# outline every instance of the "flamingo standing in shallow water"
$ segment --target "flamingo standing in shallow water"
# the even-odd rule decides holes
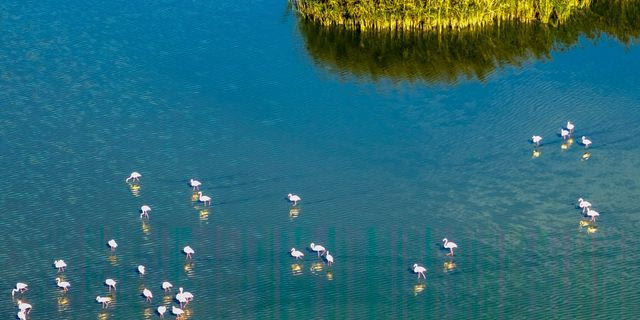
[[[311,243],[310,246],[311,250],[317,252],[319,258],[320,257],[322,251],[323,255],[325,251],[326,253],[326,249],[321,245],[316,245],[315,243]]]
[[[63,291],[67,292],[69,290],[70,284],[69,282],[63,281],[58,277],[54,280],[56,280],[57,286],[63,289]]]
[[[152,292],[149,289],[145,288],[144,287],[142,294],[145,297],[146,301],[150,303],[152,298],[153,298]]]
[[[418,274],[418,279],[420,279],[420,276],[424,277],[425,280],[426,278],[426,274],[425,274],[427,270],[425,267],[420,266],[416,263],[414,263],[412,267],[413,272]]]
[[[146,271],[146,269],[143,265],[139,265],[137,268],[137,270],[140,275],[140,276],[144,276]]]
[[[115,292],[116,288],[116,281],[110,278],[105,280],[105,284],[109,287],[108,288],[110,292],[112,287],[113,288]]]
[[[67,266],[65,262],[61,259],[59,260],[55,260],[54,263],[55,268],[59,269],[58,270],[58,272],[64,272],[64,271]]]
[[[302,201],[301,200],[300,196],[293,194],[289,193],[287,196],[288,200],[293,203],[293,206],[296,206],[298,201]]]
[[[593,142],[586,137],[587,136],[582,136],[581,140],[582,144],[586,147],[584,148],[589,148],[589,147],[592,143]]]
[[[185,246],[183,249],[183,251],[186,255],[187,260],[188,259],[192,259],[192,255],[196,252],[189,246]]]
[[[18,311],[17,316],[18,319],[21,320],[27,320],[27,318],[26,313],[22,311]]]
[[[190,184],[194,191],[195,190],[199,190],[200,186],[201,186],[201,182],[197,180],[191,179],[190,180]]]
[[[24,314],[29,314],[32,309],[32,305],[28,303],[23,302],[20,300],[18,300],[17,303],[18,304],[17,306],[20,311],[26,313]]]
[[[575,127],[574,124],[569,121],[567,121],[566,128],[571,134],[573,134],[574,128]]]
[[[183,310],[174,306],[172,306],[172,313],[177,316],[175,317],[177,318],[181,317],[181,316],[184,312]]]
[[[133,171],[130,175],[125,181],[125,182],[134,181],[139,181],[141,174],[137,172]]]
[[[146,205],[142,205],[144,206],[141,206],[140,211],[141,211],[140,218],[144,217],[148,217],[146,218],[149,219],[149,213],[151,210],[150,206]]]
[[[560,133],[561,137],[565,140],[570,136],[570,132],[567,130],[561,128]]]
[[[164,306],[159,306],[157,309],[157,311],[160,316],[160,318],[164,318],[164,313],[166,312],[167,308]]]
[[[28,285],[25,283],[18,282],[15,287],[16,288],[12,289],[12,296],[16,295],[14,294],[17,293],[22,293],[28,290]]]
[[[110,250],[115,251],[118,246],[118,245],[114,239],[110,239],[112,240],[109,240],[107,244],[108,244],[108,246],[112,249]]]
[[[540,145],[542,138],[541,136],[535,135],[531,137],[532,141],[536,147],[540,146]]]
[[[591,217],[591,221],[595,223],[596,217],[600,215],[599,212],[596,211],[592,209],[589,209],[587,212],[587,216]]]
[[[211,205],[211,197],[207,196],[202,194],[202,192],[198,192],[198,196],[199,196],[198,200],[201,202],[203,202],[206,207],[207,204]]]
[[[111,298],[109,297],[105,297],[97,296],[96,299],[97,302],[101,303],[103,308],[107,308],[111,302]]]
[[[334,260],[333,256],[330,254],[328,250],[325,253],[325,257],[329,266],[331,266],[333,264]]]
[[[296,248],[291,248],[290,253],[291,256],[297,259],[302,259],[304,257],[304,253],[295,249]]]
[[[446,255],[452,256],[454,255],[453,250],[453,249],[458,247],[456,243],[448,241],[447,237],[442,240],[444,243],[444,248],[446,248],[450,250],[450,253]]]
[[[162,283],[162,287],[165,292],[167,292],[171,291],[171,290],[173,286],[170,282],[165,281],[165,282]]]
[[[578,204],[580,208],[581,208],[583,213],[585,213],[589,210],[591,209],[592,205],[591,203],[587,201],[582,198],[579,198],[578,200]]]

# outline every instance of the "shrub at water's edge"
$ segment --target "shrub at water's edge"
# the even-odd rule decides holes
[[[307,51],[316,64],[340,74],[348,74],[371,79],[423,80],[429,82],[454,83],[460,78],[476,78],[483,80],[497,68],[506,65],[518,66],[530,59],[547,59],[552,51],[569,47],[577,43],[581,35],[595,40],[604,33],[626,45],[640,38],[640,0],[618,2],[595,0],[589,9],[577,12],[561,25],[556,26],[540,23],[507,22],[475,29],[463,29],[456,32],[441,33],[436,31],[418,32],[402,32],[381,31],[361,32],[338,26],[326,27],[303,19],[298,25]]]
[[[592,0],[289,0],[303,18],[326,26],[331,25],[342,25],[349,29],[366,30],[431,30],[454,29],[481,27],[495,22],[508,21],[554,23],[566,21],[572,12],[577,9],[588,7]]]

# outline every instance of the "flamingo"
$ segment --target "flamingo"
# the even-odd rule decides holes
[[[334,259],[332,255],[330,254],[328,250],[327,250],[325,254],[325,257],[329,266],[331,266],[334,261]]]
[[[447,238],[445,238],[442,240],[444,243],[444,248],[446,248],[450,250],[450,253],[446,255],[454,256],[453,249],[458,247],[456,243],[453,242],[449,242]]]
[[[321,245],[316,245],[315,243],[311,243],[310,246],[311,250],[317,252],[319,258],[321,254],[320,254],[322,251],[323,255],[325,251],[326,253],[326,249]]]
[[[149,289],[145,288],[144,287],[142,294],[145,297],[146,301],[150,303],[152,298],[153,298],[152,292]]]
[[[420,276],[424,277],[424,279],[426,279],[426,275],[425,274],[427,270],[425,267],[420,266],[416,263],[414,263],[412,267],[413,272],[418,274],[418,279],[420,279]]]
[[[173,286],[170,282],[165,281],[165,282],[162,283],[162,287],[165,292],[167,292],[171,291],[171,290]]]
[[[570,136],[570,132],[567,130],[561,128],[560,131],[561,137],[565,140]]]
[[[70,284],[69,282],[65,281],[60,281],[62,280],[58,277],[54,280],[56,280],[57,286],[63,289],[63,291],[67,292],[69,290]]]
[[[196,252],[189,246],[185,246],[183,249],[183,251],[186,255],[187,260],[188,259],[192,259],[192,255]]]
[[[575,125],[569,121],[567,121],[566,128],[570,133],[573,133]]]
[[[584,145],[586,149],[587,148],[592,144],[592,141],[587,138],[586,136],[582,136],[581,141],[583,145]]]
[[[198,200],[201,202],[203,202],[206,207],[207,203],[210,205],[211,205],[211,197],[207,196],[202,194],[202,192],[198,192],[198,196],[199,196]]]
[[[148,214],[151,210],[150,206],[146,205],[142,205],[140,209],[141,212],[140,217],[141,219],[144,216],[146,216],[148,220],[149,218],[149,214]]]
[[[166,312],[167,308],[164,306],[159,306],[157,309],[157,311],[160,316],[160,318],[164,318],[164,313]]]
[[[110,239],[112,240],[109,240],[107,244],[108,244],[108,246],[112,249],[110,250],[115,251],[118,246],[118,245],[114,239]]]
[[[129,180],[135,181],[139,181],[139,180],[142,175],[140,173],[133,171],[130,175],[125,181],[125,182],[129,182]]]
[[[585,213],[589,210],[591,209],[592,205],[591,203],[587,201],[582,198],[579,198],[578,200],[578,204],[580,208],[581,208],[583,213]]]
[[[540,143],[542,139],[542,137],[537,135],[533,135],[531,139],[535,146],[540,146]]]
[[[181,309],[174,306],[172,306],[172,313],[178,318],[185,312]]]
[[[186,291],[185,292],[181,286],[179,289],[179,293],[180,292],[187,302],[187,303],[193,300],[194,296],[190,292]]]
[[[595,223],[596,217],[600,215],[599,212],[596,211],[592,209],[589,209],[587,212],[587,216],[591,217],[591,221]]]
[[[108,286],[109,290],[110,292],[112,287],[113,288],[115,292],[116,288],[116,281],[110,278],[109,278],[105,280],[105,284]]]
[[[179,289],[179,293],[176,294],[176,299],[181,303],[181,307],[186,306],[189,302],[193,300],[194,296],[190,292],[186,291],[185,292],[181,286]]]
[[[21,320],[25,320],[27,319],[26,314],[26,313],[22,311],[18,311],[17,316],[18,319]]]
[[[175,299],[180,303],[180,306],[181,308],[185,306],[188,302],[185,296],[184,296],[182,291],[181,291],[175,295]],[[180,289],[182,289],[181,287]]]
[[[22,293],[28,290],[28,285],[25,283],[17,282],[19,283],[16,283],[15,289],[12,289],[12,296],[14,296],[16,292]]]
[[[107,308],[111,302],[111,298],[109,297],[105,297],[97,296],[96,299],[97,302],[102,304],[103,308]]]
[[[295,249],[296,248],[291,248],[290,253],[291,256],[297,259],[302,259],[304,257],[304,253]]]
[[[287,196],[288,200],[293,203],[293,206],[296,206],[298,201],[302,201],[301,200],[300,196],[293,194],[289,193]]]
[[[139,265],[137,268],[137,270],[140,275],[140,276],[144,276],[145,274],[145,270],[146,270],[144,266],[143,265]]]
[[[195,190],[199,190],[200,186],[201,186],[201,182],[197,180],[193,179],[190,179],[190,184],[194,191]]]
[[[23,302],[20,300],[17,301],[18,305],[17,306],[20,311],[26,313],[24,314],[29,314],[32,309],[32,305],[28,303]]]
[[[54,265],[58,270],[58,272],[64,272],[64,270],[67,266],[65,262],[61,259],[59,260],[54,260]]]

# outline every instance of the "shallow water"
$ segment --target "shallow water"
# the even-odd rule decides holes
[[[95,319],[156,318],[155,309],[163,300],[160,285],[165,279],[196,294],[188,309],[191,319],[234,318],[436,318],[441,319],[630,318],[639,313],[640,282],[637,196],[640,156],[636,136],[640,133],[639,48],[605,37],[596,42],[583,39],[569,50],[551,51],[549,60],[528,59],[521,67],[501,66],[482,81],[464,79],[455,84],[371,78],[328,70],[307,54],[303,36],[283,1],[224,2],[41,2],[0,4],[0,143],[3,174],[0,183],[0,223],[6,235],[0,245],[0,286],[7,292],[0,313],[9,319],[16,311],[9,293],[16,281],[27,282],[31,288],[23,297],[35,306],[30,319]],[[576,143],[563,152],[557,131],[569,118],[577,125],[577,136],[588,135],[594,142],[589,161],[581,161],[582,147]],[[311,241],[327,246],[337,261],[331,268],[318,262],[310,251],[298,267],[288,253],[290,247],[306,248]],[[582,195],[601,212],[594,235],[578,227],[580,216],[573,203]],[[209,210],[191,201],[190,176],[203,181],[203,192],[215,201]],[[56,287],[53,260],[63,258],[70,266],[63,276],[73,287],[65,296]],[[114,304],[104,312],[94,297],[106,294],[105,277],[119,281]],[[440,249],[443,236],[458,243],[454,271],[445,272],[446,251]],[[544,136],[540,157],[532,159],[529,139],[534,133]],[[124,180],[133,169],[143,174],[140,190],[131,190]],[[429,268],[427,280],[419,282],[409,269],[415,261]],[[292,212],[284,196],[291,191],[302,196],[298,212]],[[141,223],[137,210],[144,203],[153,207],[149,223]],[[194,260],[188,264],[179,250],[189,244],[196,250]],[[145,286],[155,293],[151,306],[139,294]],[[105,243],[113,237],[121,245],[113,255]],[[143,279],[134,270],[139,263],[148,267]]]

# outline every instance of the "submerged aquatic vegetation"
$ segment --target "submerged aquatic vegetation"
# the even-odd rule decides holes
[[[445,28],[458,29],[470,27],[480,27],[502,21],[508,21],[554,23],[566,21],[573,10],[589,6],[591,0],[290,0],[303,18],[325,25],[342,25],[350,29],[367,30],[432,30],[436,29],[441,30]]]
[[[532,59],[549,59],[553,51],[566,49],[578,43],[581,37],[595,40],[605,35],[629,46],[640,37],[640,1],[600,1],[594,0],[589,8],[574,13],[562,24],[555,26],[549,24],[512,21],[472,29],[468,28],[445,33],[436,31],[415,32],[405,31],[371,30],[364,32],[338,26],[328,27],[302,19],[298,26],[305,42],[305,47],[315,63],[340,75],[348,74],[376,80],[381,78],[453,83],[461,78],[485,80],[495,69],[508,65],[520,66]]]

